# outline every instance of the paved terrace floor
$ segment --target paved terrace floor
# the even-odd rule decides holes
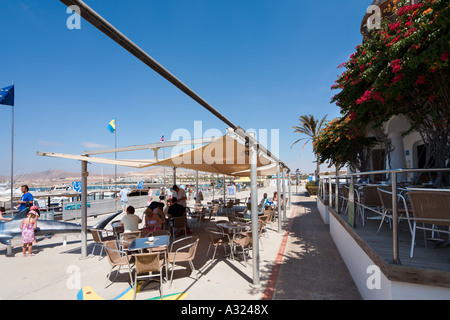
[[[299,188],[299,194],[293,193],[292,207],[287,210],[288,221],[280,233],[277,222],[269,225],[267,234],[262,237],[260,256],[260,273],[261,285],[258,289],[251,286],[253,277],[252,259],[247,260],[247,267],[241,260],[231,260],[224,257],[223,250],[219,247],[215,261],[211,260],[212,251],[205,257],[209,242],[204,228],[207,224],[202,225],[199,232],[194,231],[194,235],[199,236],[200,240],[194,264],[198,272],[198,277],[190,276],[190,269],[187,263],[176,269],[171,289],[166,281],[163,285],[164,295],[185,293],[181,298],[187,300],[259,300],[263,299],[284,300],[296,299],[311,300],[337,300],[362,299],[330,235],[317,210],[315,198],[309,197],[303,188]],[[5,247],[0,247],[0,263],[2,270],[0,277],[0,300],[71,300],[92,298],[115,299],[129,288],[129,277],[126,267],[122,269],[115,282],[105,288],[106,278],[110,268],[106,256],[99,260],[100,247],[96,249],[94,258],[81,259],[80,238],[73,235],[68,237],[66,246],[62,245],[62,237],[41,240],[34,248],[35,256],[23,258],[20,246],[13,249],[14,257],[6,257]],[[156,284],[151,283],[137,295],[137,300],[145,300],[158,297],[159,293]],[[88,224],[92,225],[105,217],[88,218]],[[88,241],[88,254],[92,251],[94,244],[90,235]],[[257,192],[273,194],[273,189],[262,188]],[[143,209],[138,209],[137,214],[142,215]]]

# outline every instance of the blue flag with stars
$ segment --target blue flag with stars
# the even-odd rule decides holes
[[[0,89],[0,104],[14,106],[14,85],[8,87]]]

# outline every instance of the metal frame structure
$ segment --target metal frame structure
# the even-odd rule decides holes
[[[155,71],[222,121],[228,126],[232,128],[236,134],[249,143],[250,149],[250,158],[255,159],[258,151],[264,152],[268,157],[272,159],[283,168],[283,173],[286,169],[289,173],[290,171],[287,166],[265,148],[251,135],[241,128],[234,124],[167,70],[144,51],[119,31],[81,0],[59,0],[68,7],[75,6],[79,9],[81,17],[83,18],[140,60]],[[252,230],[256,230],[258,222],[257,213],[257,196],[256,165],[251,165],[251,176],[256,178],[251,180],[252,200]],[[259,273],[259,268],[254,269],[253,286],[257,287],[260,286]],[[87,214],[86,197],[82,202],[82,214],[86,220]],[[82,176],[87,176],[86,161],[82,161]],[[258,244],[258,232],[253,232],[253,245]],[[253,261],[259,261],[259,250],[253,250],[255,256]],[[86,246],[86,233],[82,233],[82,244]],[[279,179],[277,179],[277,186],[279,183]]]

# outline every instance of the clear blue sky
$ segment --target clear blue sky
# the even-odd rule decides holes
[[[329,102],[334,93],[330,88],[342,70],[336,67],[347,59],[362,39],[359,29],[362,18],[371,1],[350,0],[342,1],[264,0],[170,0],[166,1],[146,0],[118,1],[104,0],[84,1],[156,60],[234,123],[245,129],[280,129],[280,158],[294,170],[298,168],[303,172],[313,172],[315,167],[311,143],[300,153],[302,142],[291,148],[292,143],[300,137],[292,129],[300,115],[311,114],[320,118],[327,114],[329,119],[339,116],[339,108]],[[105,128],[113,117],[117,118],[118,147],[158,142],[163,133],[168,141],[174,129],[185,128],[193,135],[194,121],[201,120],[204,131],[215,127],[225,133],[226,125],[102,33],[82,19],[81,30],[69,30],[65,24],[69,16],[64,5],[59,0],[0,0],[0,24],[2,32],[0,54],[0,87],[7,87],[15,80],[15,174],[52,169],[80,171],[80,162],[36,156],[36,151],[42,151],[78,154],[93,148],[114,147],[114,135]],[[0,106],[1,133],[0,175],[10,175],[11,111],[10,106]],[[152,151],[119,154],[119,158],[153,158]],[[114,166],[103,165],[103,172],[114,172]],[[91,165],[89,169],[100,173],[100,165]]]

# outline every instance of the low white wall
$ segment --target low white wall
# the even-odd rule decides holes
[[[330,223],[330,219],[329,217],[330,215],[328,210],[328,206],[324,204],[320,198],[318,196],[317,198],[317,206],[321,216],[325,224],[329,224]]]
[[[334,216],[333,214],[329,214],[330,224],[330,233],[356,285],[363,299],[368,300],[450,300],[450,289],[448,288],[392,281],[387,278],[374,263],[342,225]]]

